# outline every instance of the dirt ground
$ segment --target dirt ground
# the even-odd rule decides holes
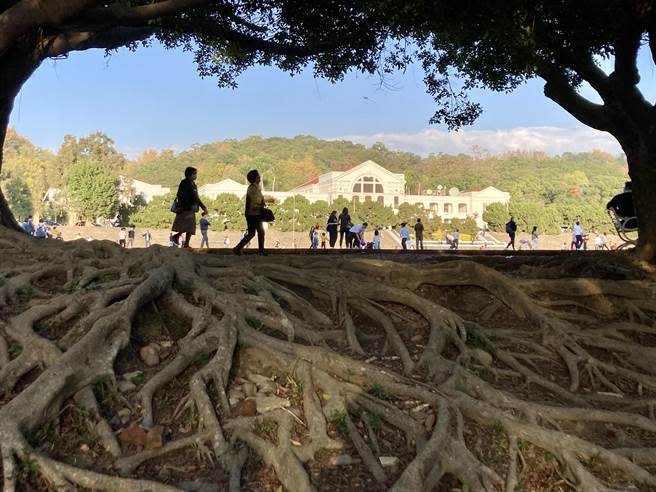
[[[82,227],[70,226],[59,226],[65,241],[80,239],[108,240],[118,242],[119,228],[87,226]],[[271,227],[267,232],[266,237],[265,247],[269,249],[279,247],[285,249],[292,249],[296,247],[300,249],[307,249],[310,245],[306,232],[282,232]],[[539,250],[561,250],[564,243],[568,249],[572,240],[569,232],[557,235],[542,235],[539,240]],[[241,231],[228,231],[223,232],[209,231],[209,243],[211,248],[223,248],[227,236],[229,248],[235,246],[240,239]],[[169,231],[164,229],[149,229],[153,236],[152,244],[169,245]],[[387,233],[382,236],[382,249],[400,249],[399,245]],[[146,231],[142,228],[137,228],[134,247],[144,247],[144,240],[141,235]],[[620,244],[619,238],[611,234],[607,234],[609,248]],[[519,248],[522,240],[529,241],[530,235],[526,233],[519,233],[516,238],[516,247]],[[200,247],[200,231],[192,237],[191,247]],[[496,237],[499,241],[504,243],[508,240],[506,234],[496,233],[489,233]],[[595,234],[591,234],[587,249],[594,249],[594,242]],[[373,230],[365,234],[366,240],[371,240],[373,236]],[[248,247],[256,247],[256,239],[254,239]]]
[[[656,272],[625,253],[551,254],[384,254],[379,258],[335,254],[332,258],[284,253],[261,258],[156,248],[125,251],[109,243],[44,241],[18,236],[0,241],[0,386],[1,477],[18,491],[97,490],[172,492],[181,490],[310,491],[434,490],[444,492],[638,490],[656,492],[656,306]],[[63,228],[63,233],[114,239],[117,229]],[[166,241],[167,231],[155,231],[156,242]],[[151,362],[143,350],[157,352]]]

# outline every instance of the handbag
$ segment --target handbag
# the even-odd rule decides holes
[[[179,206],[177,196],[173,201],[170,208],[170,211],[177,214],[177,212],[178,214],[181,210]]]
[[[266,208],[262,208],[261,216],[261,220],[264,222],[271,222],[275,221],[275,217],[273,213],[270,209]]]

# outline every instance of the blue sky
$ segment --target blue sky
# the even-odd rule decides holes
[[[427,125],[436,105],[425,92],[420,71],[413,68],[386,81],[395,89],[381,88],[377,77],[353,74],[337,85],[314,79],[309,71],[293,77],[274,68],[251,68],[240,77],[238,89],[219,89],[214,80],[198,78],[191,53],[154,46],[133,53],[123,49],[107,59],[101,50],[72,53],[67,59],[46,61],[24,87],[16,101],[10,122],[16,130],[42,146],[56,149],[66,133],[81,136],[99,130],[111,135],[119,149],[133,156],[147,148],[171,148],[181,150],[194,144],[252,135],[275,136],[313,135],[323,138],[347,137],[368,144],[380,140],[392,147],[422,152],[455,151],[476,145],[479,139],[490,151],[505,150],[511,140],[515,146],[558,152],[565,150],[585,150],[586,140],[593,147],[612,150],[614,143],[603,135],[591,133],[565,112],[542,95],[542,82],[534,80],[509,95],[478,90],[472,97],[484,105],[484,114],[475,125],[455,135],[447,133],[443,127]],[[642,54],[643,84],[650,97],[656,94],[653,69],[647,57]],[[560,143],[554,144],[554,131],[560,131]],[[546,134],[539,129],[546,127],[552,132]],[[570,139],[573,130],[581,133]]]

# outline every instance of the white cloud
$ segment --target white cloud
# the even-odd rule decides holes
[[[566,128],[556,127],[519,127],[510,129],[494,130],[463,130],[452,132],[429,128],[416,133],[380,133],[369,135],[348,135],[337,138],[367,145],[382,141],[389,149],[410,151],[424,156],[431,153],[470,153],[475,146],[491,154],[498,154],[511,151],[541,151],[551,155],[567,152],[580,152],[599,150],[613,154],[620,154],[622,150],[618,143],[610,134],[585,127]]]

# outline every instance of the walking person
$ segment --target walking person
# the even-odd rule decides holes
[[[348,248],[350,248],[349,241],[349,229],[352,227],[351,218],[349,214],[348,208],[344,207],[341,213],[338,218],[339,226],[339,240],[340,248],[342,248],[343,241],[346,235],[346,243]]]
[[[506,224],[506,232],[509,236],[509,241],[505,249],[507,250],[510,247],[512,247],[512,250],[515,251],[515,240],[517,225],[515,221],[514,216],[511,216],[509,221]]]
[[[451,247],[451,249],[458,250],[459,246],[459,230],[460,229],[456,228],[453,233],[453,237]]]
[[[337,215],[337,211],[333,210],[329,216],[326,229],[329,235],[329,243],[331,248],[334,248],[337,240],[339,221]]]
[[[147,248],[151,245],[152,237],[151,231],[147,230],[141,235],[144,239],[146,249]]]
[[[257,232],[258,240],[258,251],[260,256],[267,256],[264,249],[265,237],[265,230],[263,226],[262,213],[265,203],[261,188],[261,176],[257,170],[252,170],[248,172],[247,177],[249,184],[246,195],[245,214],[247,225],[247,233],[233,250],[238,256],[242,249],[247,245]]]
[[[531,235],[530,248],[535,251],[538,247],[538,243],[539,235],[537,231],[537,226],[534,226],[532,230]]]
[[[319,225],[316,225],[311,228],[310,233],[311,245],[311,249],[318,249],[319,245]]]
[[[127,233],[125,228],[121,226],[119,233],[119,244],[122,248],[126,248],[126,243]]]
[[[417,218],[417,219],[416,223],[414,227],[415,233],[416,248],[417,250],[421,249],[423,250],[424,249],[423,244],[423,238],[424,226],[422,223],[420,218]]]
[[[127,232],[127,248],[133,248],[134,244],[135,236],[136,232],[135,227],[134,225],[130,226]]]
[[[579,220],[578,219],[572,229],[574,240],[576,250],[580,250],[583,242],[583,231]]]
[[[200,229],[202,238],[200,248],[203,248],[204,244],[209,250],[208,234],[208,230],[211,223],[206,216],[208,215],[206,211],[202,211],[201,218],[199,224]]]
[[[185,234],[185,238],[182,247],[188,249],[191,237],[196,231],[196,212],[200,209],[207,213],[207,208],[202,202],[198,194],[197,187],[195,182],[197,178],[197,169],[188,166],[185,170],[185,178],[180,182],[176,197],[176,216],[172,226],[173,236],[173,241],[178,245],[181,234]]]
[[[401,222],[401,227],[399,232],[401,239],[401,245],[403,250],[407,250],[408,248],[408,243],[410,239],[410,234],[405,222]]]

